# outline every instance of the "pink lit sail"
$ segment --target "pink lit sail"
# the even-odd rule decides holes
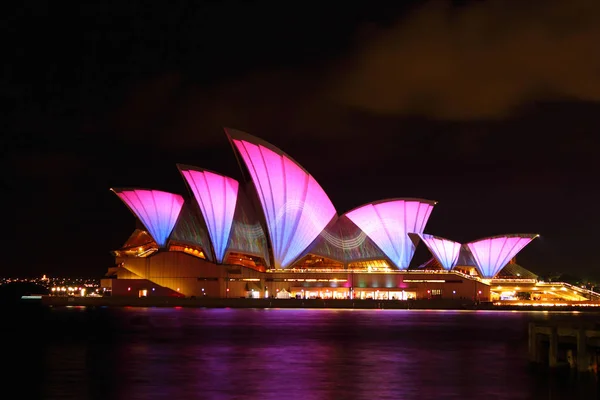
[[[409,237],[409,233],[421,234],[436,202],[414,199],[394,199],[365,205],[349,212],[345,215],[370,237],[399,269],[407,269],[415,251],[415,246]]]
[[[514,235],[509,235],[486,238],[473,242],[467,244],[467,245],[477,264],[480,275],[486,279],[491,279],[521,250],[534,239],[540,235],[524,234],[518,234]]]
[[[139,219],[143,223],[147,230],[159,246],[164,247],[169,236],[176,222],[184,202],[181,195],[155,190],[143,190],[139,189],[123,190],[115,189],[114,191]]]
[[[460,250],[462,244],[443,238],[426,234],[418,234],[419,238],[423,241],[432,254],[445,270],[451,270],[457,263]]]
[[[206,222],[213,246],[217,263],[222,263],[224,258],[230,234],[237,201],[238,187],[238,182],[231,178],[208,171],[191,169],[182,167],[181,172],[190,187],[199,206]]]
[[[272,245],[275,268],[284,268],[292,264],[296,259],[311,243],[319,234],[336,214],[335,208],[323,190],[314,178],[284,153],[273,147],[257,140],[255,144],[251,136],[245,134],[243,139],[232,138],[233,143],[238,150],[252,178],[265,216]]]

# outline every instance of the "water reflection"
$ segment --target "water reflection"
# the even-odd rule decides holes
[[[534,370],[527,363],[527,322],[534,318],[565,318],[571,315],[510,312],[441,312],[385,310],[272,310],[200,309],[131,309],[100,309],[80,311],[61,309],[49,310],[45,324],[50,327],[44,343],[44,379],[42,387],[43,397],[57,399],[262,399],[558,399],[597,398],[597,383],[594,379],[582,380],[569,375]]]

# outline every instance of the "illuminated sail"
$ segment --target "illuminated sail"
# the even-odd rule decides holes
[[[539,235],[529,234],[516,234],[512,235],[504,235],[481,239],[477,241],[466,244],[475,259],[480,274],[483,278],[490,279],[494,277],[514,256],[528,244]]]
[[[272,246],[273,256],[276,268],[284,268],[290,265],[314,240],[336,214],[335,208],[322,188],[311,175],[292,159],[280,150],[271,145],[245,133],[233,130],[227,130],[232,142],[237,149],[251,176],[264,213]]]
[[[169,236],[176,222],[184,202],[181,195],[155,190],[129,189],[112,189],[138,218],[143,224],[149,233],[160,247],[164,247]]]
[[[435,258],[442,266],[446,270],[451,270],[457,263],[461,247],[460,243],[453,241],[444,238],[426,234],[416,234],[424,243]]]
[[[344,214],[364,232],[365,232],[399,269],[407,269],[414,254],[415,246],[407,234],[412,233],[422,233],[435,203],[427,200],[411,199],[391,199],[365,205]]]
[[[224,258],[231,230],[233,218],[237,202],[238,188],[238,182],[233,179],[213,172],[185,166],[178,166],[181,172],[194,195],[206,223],[213,246],[217,263],[222,263]]]

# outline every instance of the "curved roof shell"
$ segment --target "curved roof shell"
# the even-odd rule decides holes
[[[178,167],[185,180],[194,196],[206,223],[213,247],[217,263],[222,263],[226,252],[237,202],[239,184],[235,179],[206,170],[194,167],[179,165]]]
[[[177,194],[156,190],[134,189],[112,189],[115,194],[124,202],[143,224],[149,233],[160,247],[164,247],[171,232],[177,220],[182,207],[184,203],[183,197]]]
[[[415,246],[408,234],[413,233],[422,233],[436,202],[428,200],[408,198],[398,198],[378,201],[361,206],[350,211],[344,215],[360,228],[387,256],[399,269],[407,269],[414,254]]]
[[[528,244],[540,235],[534,234],[511,234],[509,235],[500,235],[481,239],[466,244],[476,262],[478,271],[483,278],[488,279],[494,278],[502,268]]]
[[[226,129],[231,141],[244,163],[252,179],[263,211],[271,244],[274,264],[274,268],[285,268],[291,265],[314,240],[336,215],[336,210],[324,190],[310,174],[289,156],[279,149],[255,137],[239,131]]]
[[[413,235],[415,235],[419,237],[442,267],[446,270],[450,270],[456,266],[461,248],[461,244],[451,240],[437,236],[422,233],[418,233]]]

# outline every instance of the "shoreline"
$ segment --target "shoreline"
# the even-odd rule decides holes
[[[506,311],[577,311],[600,312],[594,307],[579,305],[553,306],[531,305],[495,305],[490,302],[478,303],[470,300],[458,299],[431,299],[399,301],[395,300],[353,300],[345,299],[341,300],[307,299],[259,299],[237,298],[199,298],[148,297],[144,298],[122,297],[64,297],[42,296],[41,298],[22,300],[22,302],[33,303],[39,303],[44,306],[55,307],[83,306],[88,307],[176,307],[199,308],[267,308],[300,309],[385,309],[412,310],[453,310],[457,311],[466,310],[478,310],[487,311],[491,310]]]

